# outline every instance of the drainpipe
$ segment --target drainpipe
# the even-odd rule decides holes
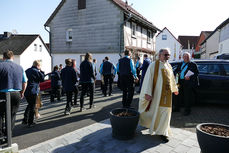
[[[121,38],[123,30],[124,32],[124,27],[123,27],[125,23],[131,19],[132,15],[133,14],[129,13],[128,17],[124,22],[120,24],[120,28],[119,39],[119,48],[120,46],[119,55],[121,59],[122,55],[121,57],[122,50],[122,39]]]
[[[52,47],[51,42],[51,32],[48,30],[46,25],[44,25],[44,29],[49,33],[49,47],[51,59],[51,71],[53,67],[53,61],[52,53],[52,49],[51,45]]]

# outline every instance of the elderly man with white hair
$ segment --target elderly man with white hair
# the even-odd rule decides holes
[[[159,135],[164,142],[168,142],[168,138],[171,134],[170,126],[170,122],[172,109],[172,93],[178,96],[178,89],[176,83],[171,65],[167,62],[170,56],[170,52],[169,49],[161,49],[159,52],[159,59],[152,63],[150,65],[147,70],[143,83],[142,88],[140,95],[139,105],[140,119],[140,125],[145,126],[143,127],[149,128],[149,133],[152,134]]]
[[[187,116],[188,115],[191,113],[191,106],[194,102],[195,98],[195,94],[194,93],[195,89],[198,85],[199,84],[198,77],[199,72],[197,66],[195,62],[190,61],[191,58],[190,53],[186,52],[183,55],[183,61],[179,64],[174,73],[175,73],[176,76],[178,74],[179,93],[180,92],[178,100],[175,104],[174,107],[174,111],[180,111],[180,106],[182,102],[184,105],[184,110],[183,115]]]

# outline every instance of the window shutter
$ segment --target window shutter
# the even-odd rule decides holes
[[[78,10],[83,9],[87,8],[86,7],[86,0],[78,0]]]

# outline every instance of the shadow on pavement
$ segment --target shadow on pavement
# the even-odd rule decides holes
[[[74,142],[70,144],[63,147],[60,147],[54,150],[52,150],[52,153],[67,152],[71,152],[84,153],[88,152],[101,153],[109,152],[110,153],[118,153],[123,152],[123,153],[127,152],[138,153],[153,147],[160,145],[162,142],[158,136],[152,136],[148,134],[145,134],[145,135],[141,133],[142,128],[138,128],[136,134],[136,136],[132,139],[123,141],[115,139],[112,136],[112,129],[110,128],[106,128],[102,129],[87,135],[78,140],[80,141],[75,143]]]

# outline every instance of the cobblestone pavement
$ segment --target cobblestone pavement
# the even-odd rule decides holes
[[[26,104],[25,102],[21,104],[17,117],[16,126],[13,132],[13,143],[17,143],[19,145],[19,149],[24,149],[29,147],[54,138],[64,135],[70,132],[74,132],[79,129],[86,127],[92,124],[100,122],[105,119],[109,118],[109,111],[114,108],[121,107],[121,98],[122,96],[120,90],[114,87],[114,92],[113,96],[109,97],[103,97],[100,90],[97,87],[95,95],[95,103],[97,107],[92,110],[87,110],[84,112],[79,112],[79,108],[74,108],[73,113],[69,116],[65,116],[63,112],[65,107],[66,101],[65,97],[62,97],[60,102],[50,103],[48,98],[50,97],[44,96],[42,100],[44,104],[40,111],[42,118],[38,120],[38,124],[32,128],[27,128],[21,124],[21,119],[22,119]],[[175,129],[185,130],[194,134],[195,134],[195,128],[198,123],[209,122],[213,122],[225,124],[229,124],[228,115],[229,117],[229,105],[203,104],[199,105],[195,105],[192,109],[191,115],[187,116],[183,116],[181,112],[172,113],[171,126]],[[138,94],[135,94],[133,102],[133,106],[137,109],[138,101]],[[88,98],[85,98],[86,107],[88,107]]]
[[[111,126],[109,120],[104,121],[99,123],[96,123],[78,130],[72,132],[64,135],[42,143],[28,148],[19,152],[20,153],[81,153],[141,153],[139,152],[146,153],[200,153],[200,151],[195,134],[191,132],[177,128],[172,128],[173,135],[168,143],[163,143],[158,136],[153,136],[149,135],[147,130],[141,127],[138,127],[135,138],[127,141],[122,141],[112,138],[112,131]]]

